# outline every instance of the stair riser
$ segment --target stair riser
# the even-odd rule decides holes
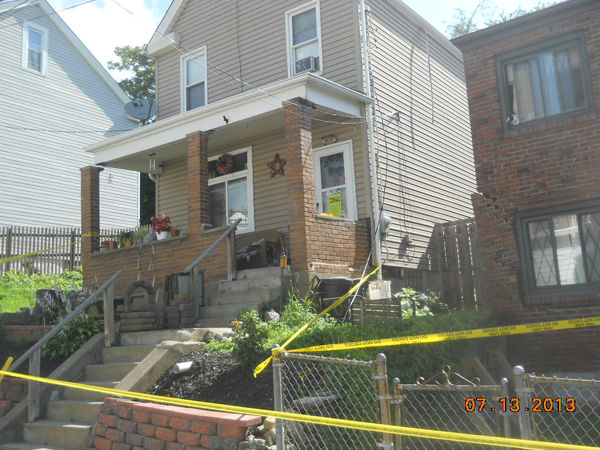
[[[98,415],[100,414],[102,403],[85,403],[81,402],[75,403],[48,402],[46,410],[46,418],[50,420],[63,421],[71,421],[89,423],[96,423]]]
[[[40,443],[47,444],[53,446],[67,448],[82,448],[84,441],[92,426],[73,428],[75,427],[63,427],[41,426],[34,424],[25,424],[23,430],[23,434],[25,442]]]
[[[120,346],[116,347],[104,348],[103,353],[103,362],[106,363],[133,362],[140,361],[154,349],[154,346]]]
[[[281,269],[278,267],[264,267],[266,268],[253,269],[249,269],[237,271],[236,280],[264,279],[267,278],[281,278]]]
[[[277,288],[281,289],[281,282],[280,278],[267,278],[263,279],[252,279],[229,281],[223,281],[212,285],[206,286],[206,291],[209,293],[217,292],[221,293],[236,292],[246,292],[252,290],[270,288]]]
[[[241,309],[259,309],[262,303],[247,303],[249,304],[238,305],[240,304],[230,305],[208,306],[200,308],[200,314],[199,319],[204,319],[221,318],[228,319],[228,325],[213,325],[216,326],[231,326],[231,322],[236,316],[237,312]]]
[[[77,389],[71,388],[64,388],[61,398],[65,400],[86,401],[98,401],[103,402],[106,397],[110,396],[110,395]],[[116,382],[115,384],[110,386],[110,388],[114,388],[116,386]]]
[[[84,372],[84,379],[87,381],[119,381],[125,377],[136,365],[136,363],[121,363],[117,364],[91,365],[85,367]]]
[[[281,297],[281,292],[280,288],[272,288],[270,289],[266,289],[244,292],[246,293],[223,293],[221,294],[217,293],[207,297],[205,301],[207,306],[228,305],[239,305],[239,308],[246,307],[247,304],[264,303],[270,302],[277,300]]]

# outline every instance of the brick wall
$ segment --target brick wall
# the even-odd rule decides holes
[[[600,293],[526,298],[520,287],[521,265],[516,238],[515,213],[558,205],[565,205],[587,199],[600,199],[600,122],[595,113],[586,113],[567,118],[558,118],[538,125],[504,130],[500,103],[500,95],[495,63],[497,55],[554,37],[580,31],[584,31],[595,103],[600,106],[600,9],[590,9],[592,2],[578,1],[566,6],[569,10],[538,22],[530,17],[525,26],[503,32],[506,28],[496,29],[497,39],[474,36],[472,41],[458,40],[456,44],[463,48],[474,146],[478,192],[472,197],[481,243],[486,297],[503,322],[529,322],[600,315]],[[509,339],[509,359],[511,363],[523,363],[529,371],[600,371],[600,329],[590,329],[538,334]]]
[[[262,422],[261,417],[217,412],[179,407],[137,402],[119,399],[106,398],[97,422],[86,439],[85,446],[89,448],[105,449],[158,448],[167,450],[220,449],[236,449],[244,437],[248,427]]]
[[[27,380],[12,378],[4,378],[0,385],[0,418],[17,403],[27,396],[27,387],[28,383]]]

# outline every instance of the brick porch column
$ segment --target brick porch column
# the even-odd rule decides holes
[[[313,169],[312,132],[311,108],[303,98],[295,98],[284,104],[285,131],[287,154],[286,175],[288,182],[288,192],[290,203],[289,217],[290,235],[290,253],[293,272],[308,272],[309,268],[311,240],[317,238],[311,234],[310,226],[314,219],[317,211]]]
[[[100,217],[99,210],[100,202],[99,174],[104,168],[93,166],[88,166],[81,169],[81,227],[82,235],[87,237],[82,237],[82,266],[85,268],[93,251],[97,251],[99,247]],[[96,235],[90,236],[93,232]]]
[[[196,132],[187,135],[187,171],[188,189],[188,231],[190,234],[195,233],[200,233],[202,223],[210,223],[209,206],[208,173],[208,134],[203,132]]]

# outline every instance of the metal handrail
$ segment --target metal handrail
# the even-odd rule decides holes
[[[187,267],[186,266],[185,272],[190,272],[205,258],[228,236],[235,230],[242,219],[239,218],[229,226],[212,245],[208,248],[193,262]]]
[[[100,294],[113,284],[116,279],[121,275],[123,271],[119,270],[86,300],[68,315],[56,326],[41,339],[15,361],[13,362],[8,371],[13,372],[38,349],[39,349],[60,331],[76,316],[94,301],[95,301]]]

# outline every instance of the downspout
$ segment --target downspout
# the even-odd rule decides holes
[[[373,103],[368,103],[367,108],[368,148],[369,156],[372,205],[373,205],[373,223],[374,265],[381,265],[380,213],[379,190],[377,175],[377,157],[375,145],[373,117],[374,114]],[[360,10],[362,25],[361,32],[362,36],[363,58],[366,88],[366,95],[372,100],[371,71],[367,23],[367,13],[365,5],[365,0],[360,0]]]

